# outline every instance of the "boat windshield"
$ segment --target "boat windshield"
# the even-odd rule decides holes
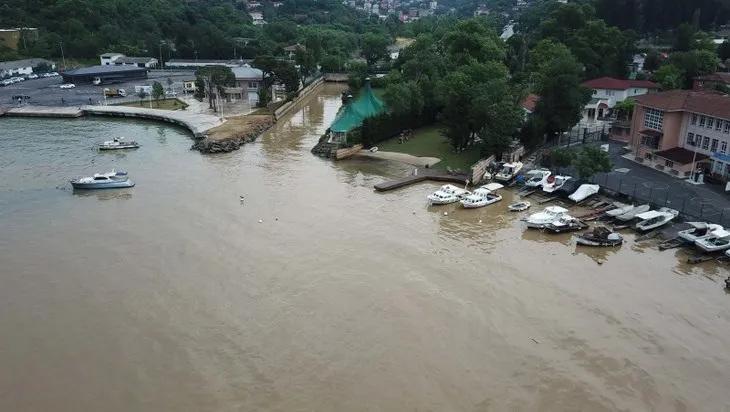
[[[94,180],[107,180],[109,179],[105,176],[96,176],[95,175]]]

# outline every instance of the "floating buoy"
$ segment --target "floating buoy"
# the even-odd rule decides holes
[[[445,217],[446,216],[448,215],[448,212],[445,212],[443,213]]]
[[[278,217],[276,217],[275,220],[278,221]]]
[[[482,219],[481,221],[480,219],[478,223],[482,223]]]
[[[258,223],[262,223],[263,221],[264,220],[259,220]]]
[[[416,214],[416,211],[414,210],[411,212],[414,214]]]

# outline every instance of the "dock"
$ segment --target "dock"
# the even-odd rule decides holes
[[[383,192],[393,190],[424,181],[433,181],[460,184],[460,185],[465,184],[471,178],[465,174],[455,174],[444,171],[431,169],[419,168],[414,175],[409,176],[377,184],[374,187],[376,191]]]
[[[6,116],[25,117],[70,118],[76,118],[88,115],[139,118],[162,121],[179,125],[191,131],[196,138],[204,137],[207,131],[223,123],[223,119],[213,115],[197,113],[191,111],[179,110],[174,111],[124,106],[103,106],[83,105],[85,106],[61,107],[31,106],[25,106],[5,109],[0,113]]]

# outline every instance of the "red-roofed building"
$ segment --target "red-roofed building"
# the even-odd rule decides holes
[[[593,91],[591,100],[584,108],[581,123],[583,126],[610,120],[612,110],[616,103],[638,96],[658,91],[659,85],[650,81],[638,80],[626,80],[606,77],[585,81],[582,86],[589,88]]]
[[[693,89],[696,90],[709,89],[714,90],[718,86],[723,86],[730,87],[730,73],[718,72],[702,76],[695,77],[693,80]]]
[[[631,146],[636,161],[678,177],[689,177],[693,167],[725,179],[730,175],[730,152],[727,148],[730,144],[730,97],[720,92],[685,90],[672,90],[666,92],[646,94],[635,98],[635,105],[631,127]]]
[[[521,105],[525,112],[525,116],[526,118],[534,112],[536,104],[539,99],[539,96],[535,94],[530,94],[522,101]]]

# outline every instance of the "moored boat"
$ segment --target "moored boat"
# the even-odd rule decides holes
[[[691,228],[677,232],[677,236],[682,242],[694,244],[698,240],[706,238],[712,235],[715,231],[724,229],[721,225],[702,222],[685,222],[691,226]]]
[[[710,236],[700,239],[695,242],[695,246],[699,248],[702,251],[707,253],[724,251],[730,249],[730,232],[723,229],[712,232]]]
[[[650,211],[637,215],[636,218],[641,220],[634,227],[636,230],[644,232],[663,226],[678,216],[679,211],[664,207],[654,211]]]
[[[576,191],[569,195],[569,199],[577,203],[582,201],[593,195],[597,194],[600,188],[600,185],[586,184],[582,184]]]
[[[464,208],[477,208],[486,206],[502,200],[502,196],[494,192],[497,190],[504,187],[503,185],[496,183],[490,183],[475,190],[470,194],[460,200],[461,203]]]
[[[637,206],[631,209],[625,213],[615,217],[617,221],[625,222],[629,222],[635,218],[639,214],[644,213],[649,211],[651,207],[647,204]]]
[[[632,205],[629,205],[619,204],[615,209],[609,210],[605,212],[605,215],[610,218],[614,218],[618,216],[622,215],[630,211],[636,207]]]
[[[580,220],[574,217],[564,214],[557,219],[551,222],[546,224],[542,229],[553,233],[560,233],[576,231],[585,229],[589,226]]]
[[[436,205],[442,205],[454,203],[459,201],[469,195],[470,193],[468,190],[459,188],[452,185],[448,184],[442,186],[436,191],[427,197],[429,204]]]
[[[114,140],[104,142],[98,146],[99,150],[111,150],[132,149],[140,148],[140,144],[135,141],[123,141],[124,137],[116,137],[112,139]]]
[[[620,245],[624,242],[622,236],[606,227],[597,227],[590,231],[584,232],[576,237],[577,244],[586,246],[603,247],[607,247]]]
[[[494,177],[495,180],[505,182],[509,182],[521,171],[523,167],[523,163],[519,162],[515,162],[511,163],[507,163],[503,164],[500,170]]]
[[[535,169],[537,170],[532,170],[526,173],[525,178],[526,176],[525,187],[540,188],[547,183],[548,178],[552,175],[551,171],[543,169]]]
[[[543,187],[543,191],[548,193],[552,193],[556,191],[565,185],[568,180],[573,178],[570,176],[564,176],[559,175],[555,176],[549,176],[547,180]]]
[[[135,184],[128,176],[126,172],[119,172],[112,170],[111,172],[105,173],[98,173],[88,177],[83,177],[71,180],[70,183],[74,189],[102,189],[125,188],[133,187]]]
[[[562,216],[567,215],[568,210],[559,206],[549,206],[542,211],[531,215],[523,220],[527,223],[527,228],[534,228],[541,229],[545,227],[546,225],[554,222],[561,218]]]
[[[532,204],[528,201],[522,201],[509,205],[507,209],[511,212],[518,212],[526,210],[530,208]]]

